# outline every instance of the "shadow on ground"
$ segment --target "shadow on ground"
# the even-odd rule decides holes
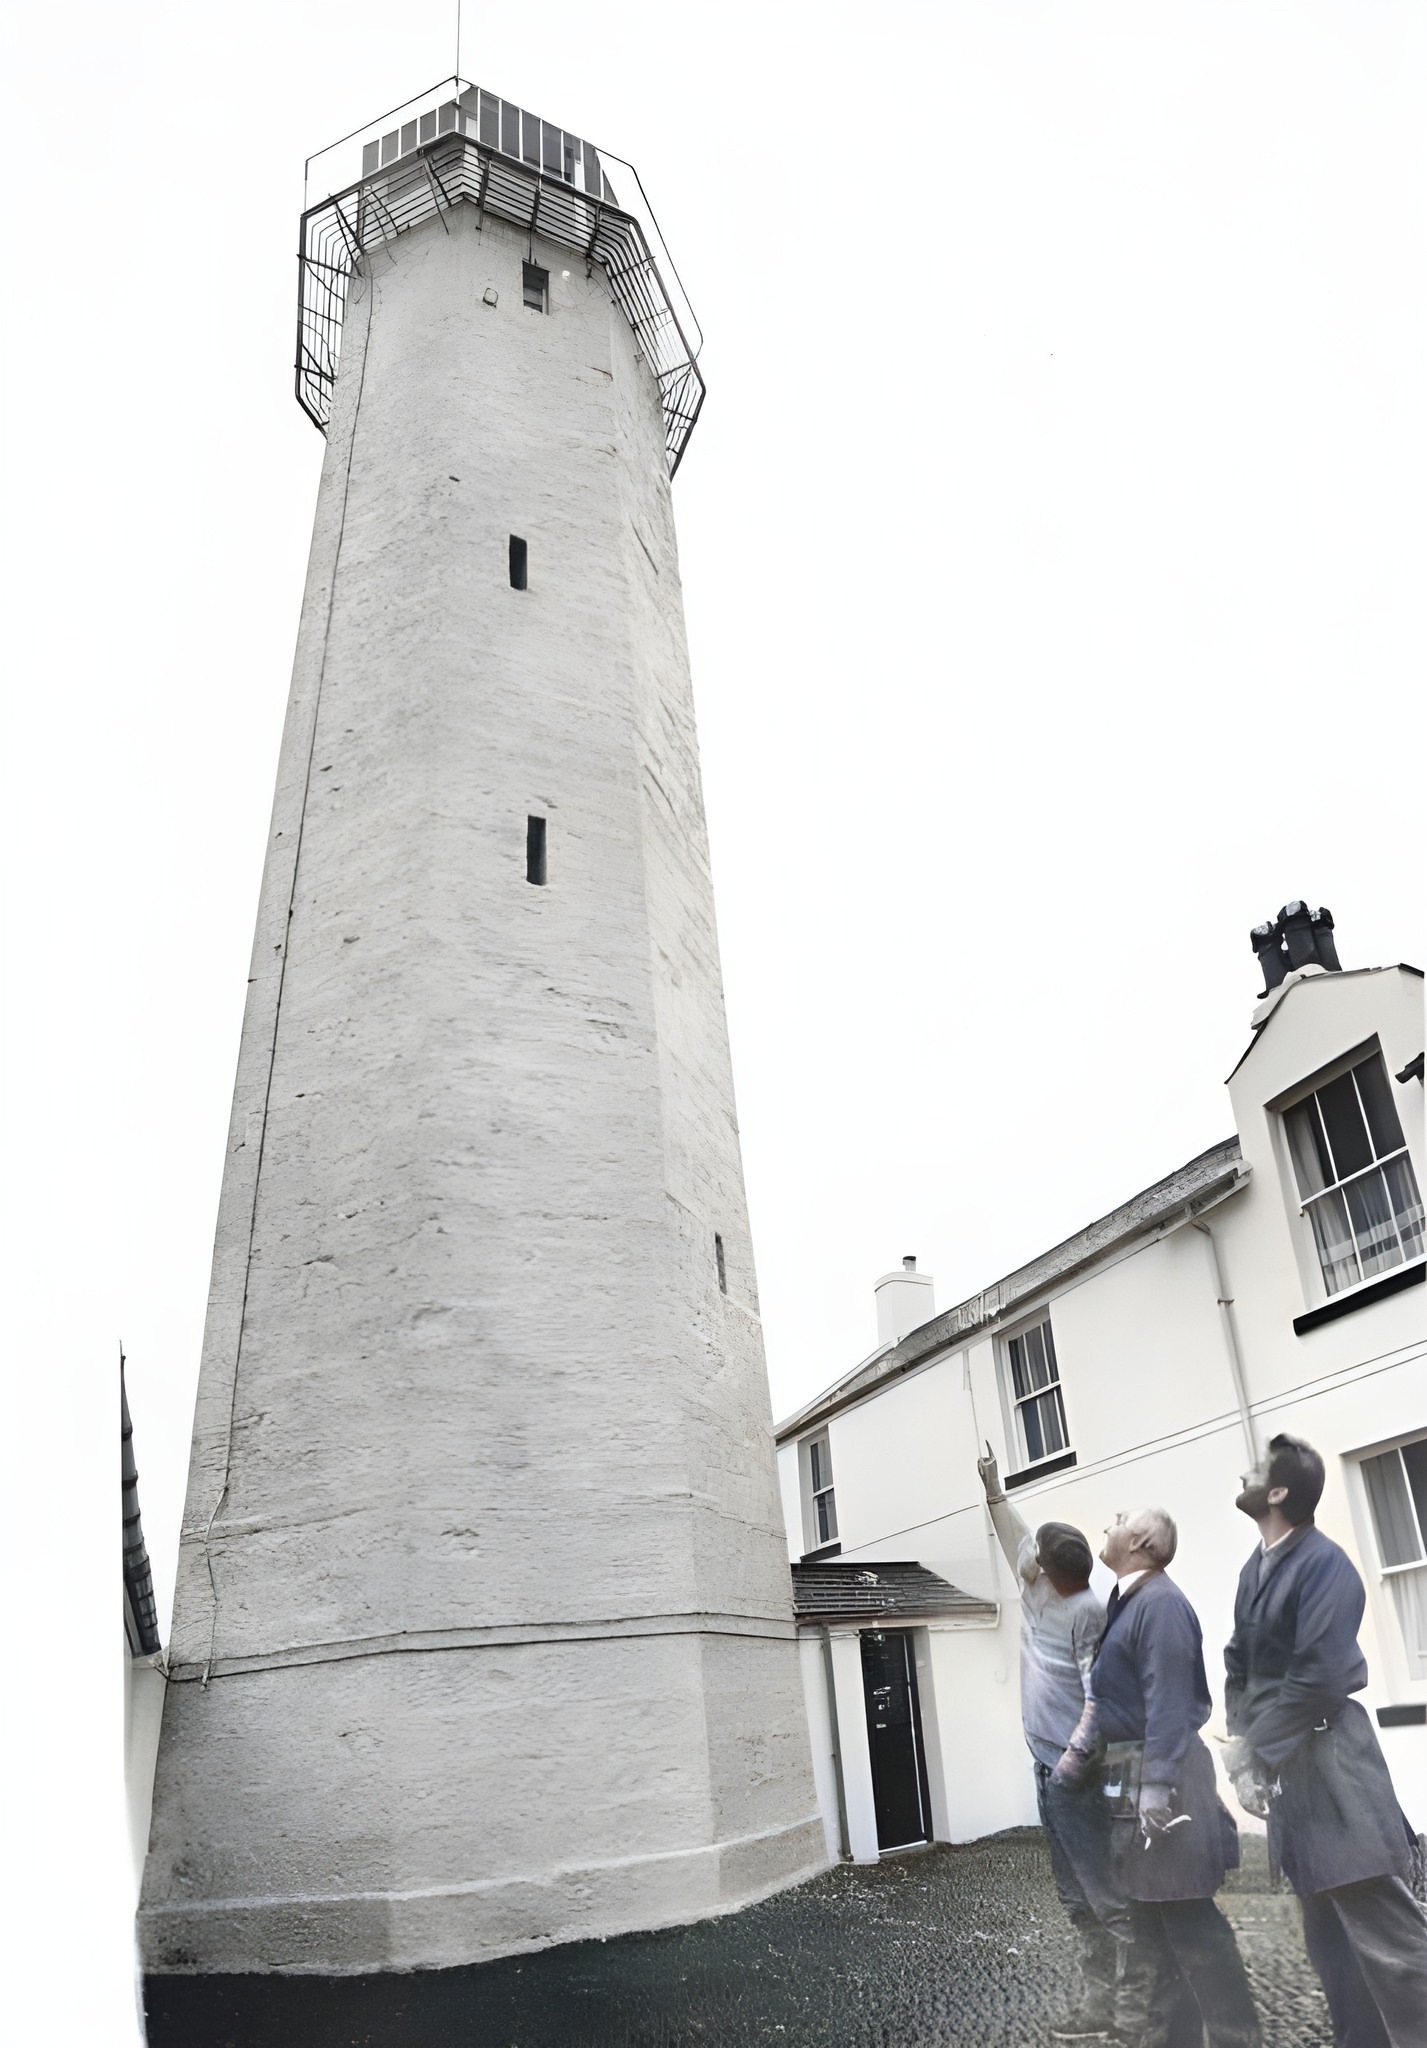
[[[338,1979],[249,1976],[150,1979],[147,1985],[149,2048],[694,2048],[779,2044],[779,2048],[1044,2048],[1048,2020],[1063,2008],[1069,1989],[1070,1944],[1038,1830],[1017,1830],[967,1845],[902,1856],[875,1867],[844,1866],[734,1916],[665,1932],[566,1946],[480,1966],[439,1972]],[[1326,2009],[1303,1949],[1296,1900],[1270,1886],[1262,1841],[1248,1840],[1245,1865],[1219,1897],[1235,1925],[1264,2022],[1265,2048],[1331,2048]]]

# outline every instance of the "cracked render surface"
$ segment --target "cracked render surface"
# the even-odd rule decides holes
[[[779,2048],[1039,2048],[1070,1987],[1070,1944],[1038,1830],[1016,1830],[970,1844],[899,1857],[875,1867],[842,1866],[738,1914],[660,1933],[573,1944],[466,1969],[373,1978],[171,1977],[148,1980],[149,2048],[571,2048],[686,2048],[686,2044],[779,2044]],[[1262,1840],[1251,1839],[1219,1902],[1234,1923],[1264,2024],[1264,2048],[1331,2048],[1327,2011],[1302,1945],[1297,1901],[1270,1883]]]

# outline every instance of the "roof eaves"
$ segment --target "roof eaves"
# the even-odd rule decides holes
[[[1128,1241],[1156,1229],[1181,1210],[1204,1208],[1248,1179],[1237,1134],[1185,1163],[1176,1171],[996,1283],[920,1326],[899,1344],[861,1366],[775,1426],[775,1439],[781,1445],[816,1420],[837,1412],[871,1388],[898,1377],[947,1350],[1053,1284],[1071,1277]]]

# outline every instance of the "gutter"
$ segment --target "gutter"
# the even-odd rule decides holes
[[[1234,1312],[1234,1298],[1226,1293],[1219,1243],[1207,1222],[1191,1219],[1191,1226],[1208,1240],[1216,1285],[1217,1303],[1221,1311],[1231,1376],[1242,1429],[1251,1466],[1258,1466],[1260,1454],[1247,1392],[1246,1379]]]
[[[1039,1298],[1050,1299],[1054,1291],[1120,1252],[1141,1249],[1168,1236],[1238,1192],[1249,1180],[1251,1169],[1245,1167],[1234,1140],[1213,1150],[1227,1152],[1230,1142],[1235,1148],[1222,1171],[1191,1192],[1129,1223],[1115,1236],[1088,1244],[1058,1267],[1050,1264],[1053,1252],[1024,1266],[991,1287],[921,1326],[892,1350],[867,1362],[775,1427],[775,1442],[780,1448],[810,1428],[851,1407],[893,1381],[993,1333],[1008,1316],[1021,1314]],[[1065,1251],[1090,1236],[1098,1228],[1094,1224],[1053,1251]],[[857,1375],[866,1369],[869,1377],[858,1382]]]

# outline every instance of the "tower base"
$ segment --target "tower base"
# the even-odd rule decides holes
[[[781,1637],[680,1630],[673,1616],[645,1623],[659,1633],[395,1651],[215,1674],[206,1690],[194,1681],[169,1686],[166,1769],[155,1791],[155,1843],[183,1843],[181,1856],[150,1855],[139,1918],[141,1952],[148,1972],[342,1975],[443,1969],[580,1940],[679,1925],[749,1904],[826,1867],[821,1816],[803,1810],[802,1756],[744,1717],[797,1669]]]

